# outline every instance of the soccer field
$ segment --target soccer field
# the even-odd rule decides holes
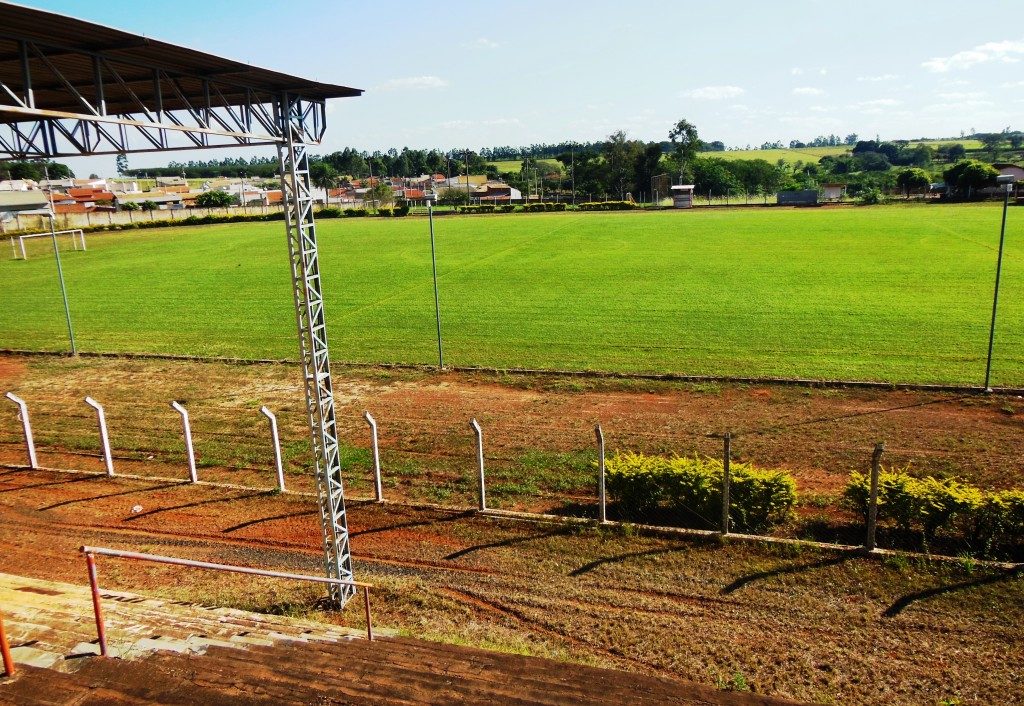
[[[688,212],[527,214],[436,218],[445,363],[459,365],[980,384],[983,380],[1000,214],[997,205],[932,206],[858,208],[694,210]],[[277,222],[90,234],[88,252],[65,252],[63,259],[78,347],[88,351],[121,351],[253,357],[297,357],[283,223]],[[437,362],[428,228],[426,218],[321,220],[319,229],[331,348],[336,361],[426,363]],[[53,259],[40,254],[25,261],[1,259],[0,347],[45,350],[68,348]],[[1010,210],[993,375],[994,385],[1024,385],[1023,209]]]

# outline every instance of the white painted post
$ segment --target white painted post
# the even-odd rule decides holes
[[[260,411],[268,420],[270,425],[272,444],[274,452],[275,464],[279,490],[282,492],[286,490],[280,446],[279,435],[276,417],[266,406],[261,406]]]
[[[189,467],[190,479],[194,484],[198,480],[195,462],[194,451],[190,426],[189,415],[186,409],[176,401],[172,401],[169,405],[181,415]]]
[[[369,425],[371,430],[373,461],[375,484],[375,493],[377,502],[383,502],[382,479],[378,439],[377,425],[375,419],[368,411],[364,411],[364,417]]]
[[[84,398],[85,403],[96,410],[98,422],[99,431],[106,471],[108,476],[114,476],[114,469],[104,409],[99,403],[89,396]]]
[[[602,524],[607,523],[606,502],[606,480],[605,457],[605,442],[601,425],[597,424],[595,427],[595,434],[598,446],[599,466],[599,482],[598,486],[600,509],[600,521]]]
[[[19,243],[21,251],[22,256],[21,260],[27,260],[27,254],[25,248],[24,237],[19,236]]]
[[[477,455],[479,474],[479,511],[486,511],[486,500],[485,477],[482,428],[474,417],[470,422],[470,426],[475,432],[477,443]]]
[[[15,403],[19,408],[19,418],[22,422],[30,468],[34,469],[38,468],[38,464],[32,431],[28,409],[27,405],[24,400],[11,392],[6,392],[5,397]]]

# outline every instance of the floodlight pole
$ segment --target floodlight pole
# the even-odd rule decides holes
[[[1013,184],[1008,182],[1005,186],[1000,236],[997,260],[997,265],[990,330],[984,387],[986,392],[991,393],[992,389],[990,383],[992,359],[993,358],[994,336],[997,313],[1002,261],[1004,248],[1006,219],[1010,192]]]
[[[428,215],[430,236],[432,263],[433,280],[435,307],[435,313],[437,329],[438,361],[438,367],[443,370],[443,352],[442,343],[441,320],[439,300],[434,231],[432,209],[432,204],[428,203]]]
[[[44,174],[49,188],[48,192],[50,205],[50,210],[49,219],[51,240],[53,247],[56,264],[59,283],[62,296],[68,331],[71,351],[71,355],[77,355],[77,351],[66,289],[55,231],[55,214],[52,191],[53,187],[49,182],[48,167],[44,162]]]

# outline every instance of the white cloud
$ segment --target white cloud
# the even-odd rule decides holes
[[[484,37],[479,38],[463,45],[466,47],[476,49],[495,49],[499,47],[500,43]]]
[[[823,75],[821,76],[827,75],[827,69],[825,68],[820,68],[818,71],[819,75]]]
[[[947,57],[936,57],[922,63],[923,68],[933,72],[943,73],[953,69],[965,69],[978,64],[996,61],[1007,63],[1018,62],[1024,55],[1024,40],[1007,40],[999,42],[990,42],[979,45],[969,50],[961,51]]]
[[[698,100],[719,100],[736,97],[746,93],[744,89],[736,86],[728,85],[720,85],[718,86],[708,86],[700,88],[688,90],[683,93],[684,96]]]
[[[808,108],[809,111],[814,112],[821,113],[830,112],[834,110],[834,108],[827,106],[817,105],[813,105]]]
[[[877,99],[859,102],[854,107],[861,108],[869,108],[888,107],[900,105],[901,101],[895,99],[885,98]]]
[[[1019,88],[1024,87],[1024,80],[1020,80],[1022,81],[1006,82],[1000,85],[1001,88]]]
[[[378,86],[377,90],[384,91],[416,89],[414,90],[443,88],[448,85],[447,81],[436,76],[421,76],[417,77],[411,77],[391,79]]]
[[[797,87],[792,90],[793,95],[812,96],[819,96],[824,94],[824,91],[821,89],[813,87]]]
[[[797,67],[795,67],[791,69],[790,74],[796,76],[801,75],[804,73],[802,68]]]
[[[473,127],[474,123],[467,120],[457,119],[455,120],[445,121],[439,124],[444,130],[455,130]]]
[[[894,74],[881,74],[883,75],[867,76],[861,76],[857,78],[857,82],[881,82],[894,80],[898,78],[898,76]]]
[[[938,94],[940,98],[949,101],[975,101],[986,96],[988,93],[981,91],[975,91],[973,92],[946,92]]]

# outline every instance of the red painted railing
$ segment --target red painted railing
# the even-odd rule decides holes
[[[4,675],[8,677],[13,676],[15,669],[8,641],[4,627],[2,614],[0,614],[0,655],[2,655],[2,660],[5,674]]]
[[[172,557],[94,547],[83,546],[79,549],[85,556],[87,565],[101,656],[108,656],[106,633],[98,584],[95,556],[104,556],[132,560],[230,572],[268,577],[315,582],[363,589],[364,605],[368,641],[373,639],[369,592],[372,584],[324,577],[280,572],[233,565],[204,562]],[[5,651],[5,665],[7,655]]]

